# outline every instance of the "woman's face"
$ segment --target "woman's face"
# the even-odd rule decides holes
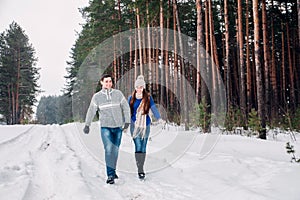
[[[102,82],[101,80],[101,84],[104,89],[111,89],[112,87],[112,81],[111,77],[106,77],[108,78],[104,78]]]
[[[135,88],[137,94],[142,94],[144,88],[142,87],[144,86],[139,86]]]

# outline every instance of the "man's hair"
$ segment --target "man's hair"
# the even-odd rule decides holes
[[[112,76],[109,74],[103,74],[101,77],[100,81],[103,81],[105,77],[106,78],[109,78],[109,76],[112,80]]]

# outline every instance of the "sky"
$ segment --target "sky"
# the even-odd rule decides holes
[[[19,24],[29,38],[29,41],[33,46],[36,52],[36,57],[38,58],[37,67],[40,68],[40,77],[39,84],[43,92],[38,96],[58,95],[62,94],[62,90],[66,82],[64,76],[68,74],[65,68],[69,66],[65,63],[70,60],[70,52],[72,47],[75,43],[77,36],[76,32],[80,32],[81,28],[81,24],[85,22],[78,9],[88,5],[88,0],[53,0],[49,1],[39,0],[0,0],[0,32],[2,32],[9,28],[9,25],[14,21]]]
[[[65,200],[69,199],[76,200],[127,200],[131,199],[138,200],[183,200],[187,199],[198,200],[300,200],[300,194],[299,186],[300,180],[300,170],[299,163],[291,162],[291,155],[287,154],[285,147],[287,141],[295,147],[295,156],[300,159],[300,133],[296,133],[297,141],[291,140],[290,134],[282,133],[275,134],[272,130],[268,131],[268,140],[258,139],[254,136],[250,137],[244,135],[226,134],[220,135],[220,130],[213,129],[214,134],[202,134],[196,131],[184,132],[182,127],[167,124],[164,130],[161,125],[151,126],[151,138],[148,142],[145,165],[146,179],[142,181],[138,180],[134,157],[134,144],[128,131],[123,134],[117,167],[118,178],[113,186],[105,183],[107,177],[104,162],[104,150],[99,132],[99,122],[92,124],[90,134],[82,134],[83,123],[71,123],[63,125],[0,125],[0,199],[7,200]],[[210,146],[208,140],[218,135],[215,145]],[[192,143],[187,146],[183,144],[182,135]],[[184,145],[188,148],[180,150]],[[204,156],[203,152],[210,152]],[[173,157],[178,159],[169,160]]]

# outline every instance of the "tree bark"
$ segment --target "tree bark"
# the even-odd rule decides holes
[[[259,132],[259,138],[264,139],[266,139],[266,129],[264,109],[264,96],[263,91],[264,93],[263,86],[263,78],[262,67],[260,61],[260,38],[259,34],[260,30],[259,25],[259,17],[258,4],[258,0],[253,0],[253,10],[254,30],[254,47],[255,57],[256,73],[257,93],[257,97],[258,113],[261,123],[261,128]]]
[[[267,0],[262,0],[262,24],[263,38],[263,42],[264,60],[264,69],[265,93],[265,109],[266,118],[269,118],[270,114],[270,98],[269,79],[269,75],[270,69],[269,71],[270,61],[269,42],[268,37],[267,20],[266,1]]]
[[[183,47],[184,49],[183,45],[181,33],[181,29],[180,24],[178,11],[177,6],[177,1],[175,0],[173,0],[173,7],[175,11],[177,28],[178,33],[179,45],[181,58],[181,62],[182,78],[180,79],[184,79],[181,82],[183,94],[184,94],[183,97],[182,101],[184,118],[185,130],[187,131],[189,130],[188,119],[188,110],[187,106],[188,98],[186,86],[185,74],[186,74],[185,72],[186,70],[184,65],[184,61],[183,54],[184,56]]]
[[[294,111],[296,106],[295,100],[296,102],[295,93],[295,87],[294,72],[292,58],[291,53],[290,36],[290,31],[288,23],[286,23],[286,31],[287,35],[286,36],[287,43],[288,59],[289,73],[289,77],[290,89],[289,87],[290,95],[289,104],[292,111]]]
[[[243,20],[242,9],[242,0],[238,0],[238,43],[239,60],[240,84],[240,106],[243,119],[242,118],[242,123],[245,124],[247,118],[246,115],[246,99],[245,80],[244,59],[244,52],[243,48],[244,44],[243,37],[243,25],[242,18]]]
[[[143,76],[143,60],[142,49],[143,51],[142,44],[142,39],[140,25],[140,18],[139,9],[137,6],[136,10],[137,24],[138,31],[137,29],[138,33],[138,41],[139,51],[138,49],[139,55],[140,70],[139,74],[142,74]]]
[[[231,68],[229,64],[229,54],[230,50],[229,39],[230,38],[229,27],[228,8],[228,0],[224,0],[224,12],[225,30],[225,50],[224,69],[225,77],[227,96],[226,94],[227,100],[227,110],[229,110],[231,106],[231,102],[230,83],[231,82],[230,78]]]
[[[251,70],[250,55],[249,34],[249,14],[250,16],[249,9],[249,2],[250,1],[246,0],[245,5],[246,3],[246,11],[245,15],[246,21],[246,28],[245,33],[246,31],[246,74],[247,84],[246,88],[247,100],[247,113],[249,113],[252,107],[252,100],[251,96],[252,87]]]
[[[272,46],[271,53],[271,68],[270,79],[272,91],[271,106],[271,112],[272,118],[276,118],[277,117],[278,107],[278,98],[277,79],[276,65],[275,56],[275,42],[274,23],[274,17],[272,13],[271,18],[271,48]],[[271,4],[273,8],[274,7],[273,2],[273,0],[272,0]]]
[[[160,78],[160,103],[164,105],[165,104],[164,100],[165,96],[164,91],[165,77],[164,79],[165,74],[164,57],[164,23],[163,0],[160,0],[160,56],[161,62],[160,71],[161,69]]]
[[[286,77],[285,68],[285,35],[283,29],[284,31],[284,27],[282,22],[281,26],[282,32],[282,36],[281,38],[282,40],[281,55],[282,53],[281,58],[281,90],[282,92],[281,101],[283,104],[284,109],[286,110],[286,79],[285,75]]]

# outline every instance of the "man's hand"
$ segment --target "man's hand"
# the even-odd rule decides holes
[[[86,125],[83,130],[83,131],[85,134],[89,134],[89,126]]]
[[[125,123],[123,130],[125,130],[129,127],[130,123]]]

